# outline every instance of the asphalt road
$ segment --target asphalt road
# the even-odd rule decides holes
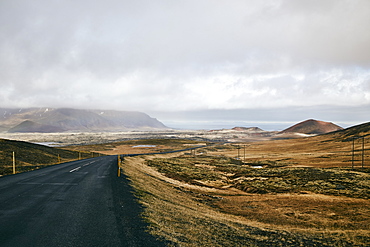
[[[157,240],[145,231],[147,225],[140,217],[142,209],[133,196],[131,187],[126,176],[117,177],[117,156],[106,156],[56,165],[29,172],[7,176],[0,178],[0,246],[83,246],[166,246],[163,242]]]

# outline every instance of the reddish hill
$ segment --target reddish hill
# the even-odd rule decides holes
[[[281,133],[291,133],[296,132],[294,133],[313,134],[323,134],[339,130],[342,130],[343,128],[330,122],[319,121],[317,120],[310,119],[305,121],[304,121],[290,127],[280,132]]]

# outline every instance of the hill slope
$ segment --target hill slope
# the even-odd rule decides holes
[[[343,128],[330,122],[319,121],[317,120],[310,119],[305,121],[304,121],[294,125],[280,132],[281,133],[293,133],[312,134],[323,134],[339,130],[342,130]]]
[[[65,131],[64,129],[54,126],[36,123],[32,121],[28,120],[27,120],[8,130],[8,132],[14,133],[17,132],[33,132],[46,133],[57,132],[61,132]]]
[[[349,140],[354,137],[356,138],[359,137],[366,137],[370,136],[370,122],[366,122],[368,123],[365,123],[350,127],[336,132],[332,134],[335,135],[337,139]]]
[[[63,162],[78,159],[80,155],[83,158],[91,157],[92,154],[80,154],[75,151],[71,151],[57,148],[53,148],[26,142],[2,139],[0,139],[0,176],[10,174],[12,173],[13,156],[13,152],[15,152],[16,160],[16,169],[17,173],[32,170],[48,165],[57,164],[59,160]]]
[[[46,133],[68,131],[118,131],[130,129],[157,128],[167,128],[161,122],[156,119],[151,117],[144,113],[138,112],[118,111],[87,110],[64,108],[28,108],[26,109],[0,109],[0,128],[3,130],[7,130],[10,132],[42,132]]]

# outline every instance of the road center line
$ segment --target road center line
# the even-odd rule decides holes
[[[75,171],[78,171],[81,167],[82,166],[75,168],[69,171],[71,173]]]
[[[41,183],[35,182],[21,182],[23,183],[18,183],[16,184],[27,185],[55,185],[60,186],[71,185],[75,186],[79,184],[77,183],[43,183],[39,182]]]

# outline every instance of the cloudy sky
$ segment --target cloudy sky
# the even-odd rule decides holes
[[[0,107],[67,107],[142,111],[169,123],[179,123],[187,121],[238,121],[248,123],[271,121],[284,123],[318,117],[325,121],[336,121],[347,125],[370,121],[370,0],[265,0],[179,0],[137,0],[133,1],[119,0],[90,1],[84,0],[0,0]]]

